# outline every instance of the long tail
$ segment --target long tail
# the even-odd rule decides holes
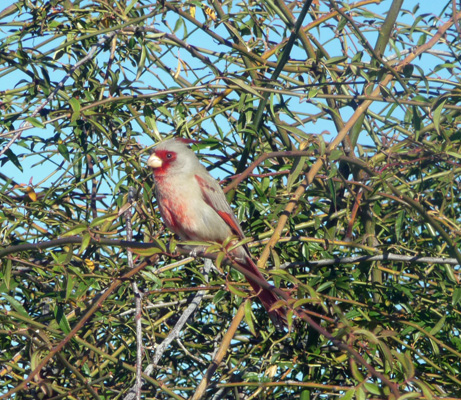
[[[247,280],[250,284],[268,313],[272,321],[277,328],[280,329],[287,325],[286,316],[286,310],[282,307],[271,310],[272,306],[279,300],[273,291],[263,288],[259,284],[253,280],[247,277]],[[241,262],[238,262],[239,265],[258,277],[260,279],[267,282],[266,280],[250,257],[246,255],[245,259],[245,263]]]

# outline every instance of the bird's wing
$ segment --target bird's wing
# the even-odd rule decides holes
[[[204,201],[221,217],[232,230],[234,234],[238,236],[242,239],[244,238],[244,234],[237,219],[234,215],[233,211],[228,202],[219,184],[207,173],[205,176],[195,175],[195,178],[201,190]]]

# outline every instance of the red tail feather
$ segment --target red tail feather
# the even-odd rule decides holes
[[[247,277],[246,279],[250,284],[268,313],[271,319],[277,328],[281,329],[287,324],[286,319],[286,314],[285,309],[281,307],[271,310],[272,306],[279,300],[275,293],[268,289],[262,288],[258,283],[251,279]],[[246,264],[240,263],[238,264],[255,275],[262,280],[266,281],[266,280],[250,257],[246,256]]]

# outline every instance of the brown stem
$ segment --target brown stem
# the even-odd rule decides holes
[[[190,400],[198,400],[202,398],[204,394],[206,389],[210,382],[217,368],[221,363],[223,359],[227,352],[231,342],[244,316],[245,302],[242,302],[228,330],[224,336],[222,340],[221,344],[217,352],[203,377],[194,394]]]

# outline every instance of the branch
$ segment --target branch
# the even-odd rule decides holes
[[[142,315],[142,307],[141,309],[142,296],[135,281],[133,279],[132,286],[134,295],[136,312],[135,314],[136,336],[137,345],[136,358],[136,364],[135,385],[129,392],[127,398],[131,395],[137,400],[141,400],[142,378],[142,356],[143,352],[142,339],[142,323],[141,319]],[[125,212],[126,231],[127,233],[126,237],[128,241],[132,241],[133,232],[132,229],[132,216],[131,207],[134,197],[134,188],[130,185],[128,193],[128,200],[127,204],[131,206]],[[134,268],[133,256],[131,250],[127,248],[127,255],[128,265],[130,269]]]
[[[36,250],[41,250],[54,247],[60,247],[71,244],[82,244],[82,237],[76,236],[67,237],[46,241],[34,243],[26,243],[8,246],[0,250],[0,258],[13,253]],[[157,243],[143,243],[130,241],[107,239],[102,238],[97,240],[92,238],[89,243],[95,245],[103,246],[105,245],[126,248],[143,249],[161,248]]]
[[[224,38],[217,34],[205,24],[200,22],[189,13],[178,8],[171,2],[164,2],[163,4],[168,10],[172,11],[199,28],[204,32],[216,40],[222,45],[229,47],[235,50],[240,54],[250,59],[260,65],[265,67],[267,66],[275,69],[279,66],[277,62],[268,61],[257,53],[250,50],[245,46],[232,42]],[[284,65],[283,71],[299,72],[298,66]]]
[[[153,362],[146,369],[145,374],[150,374],[146,371],[150,368],[154,369],[153,368],[157,367],[160,360],[164,352],[170,343],[180,336],[178,335],[189,318],[196,310],[200,304],[206,291],[202,290],[196,294],[188,307],[185,311],[181,316],[172,330],[169,334],[167,338],[157,347],[155,354],[153,358]],[[206,259],[204,269],[204,276],[207,282],[208,280],[208,276],[209,272],[212,267],[212,262],[210,259]]]
[[[174,306],[182,305],[190,302],[188,298],[182,300],[176,301],[165,302],[157,303],[149,305],[146,305],[142,308],[145,310],[155,309],[160,308],[164,308]],[[128,315],[136,312],[136,309],[130,309],[126,311],[119,314],[120,317]],[[205,295],[202,300],[207,300],[212,299],[216,296],[213,294],[209,294],[211,295]]]
[[[328,259],[304,262],[291,262],[280,265],[279,269],[284,269],[296,267],[320,267],[341,264],[349,264],[363,262],[386,261],[394,261],[410,263],[446,264],[455,265],[459,265],[458,259],[452,258],[417,256],[408,256],[389,253],[384,254],[369,256],[345,257],[336,257],[332,259]]]
[[[217,368],[221,363],[224,357],[239,326],[244,316],[245,302],[242,302],[227,332],[223,338],[220,346],[202,379],[195,392],[191,399],[192,400],[198,400],[202,398],[206,389],[210,382],[212,377],[215,372]]]
[[[266,281],[261,279],[243,267],[226,257],[222,262],[230,266],[242,273],[245,277],[256,282],[260,286],[264,289],[271,290],[284,300],[285,302],[284,306],[292,310],[294,314],[309,324],[312,328],[332,342],[336,346],[350,355],[373,376],[381,381],[384,385],[388,386],[391,391],[397,398],[401,395],[397,384],[378,371],[371,365],[353,348],[339,339],[322,327],[310,317],[309,312],[299,307],[293,308],[292,305],[296,302],[290,296],[282,290],[274,287]],[[199,246],[196,252],[198,257],[211,258],[215,259],[218,257],[218,253],[206,253],[202,246]],[[189,254],[190,250],[183,249],[182,251]]]

